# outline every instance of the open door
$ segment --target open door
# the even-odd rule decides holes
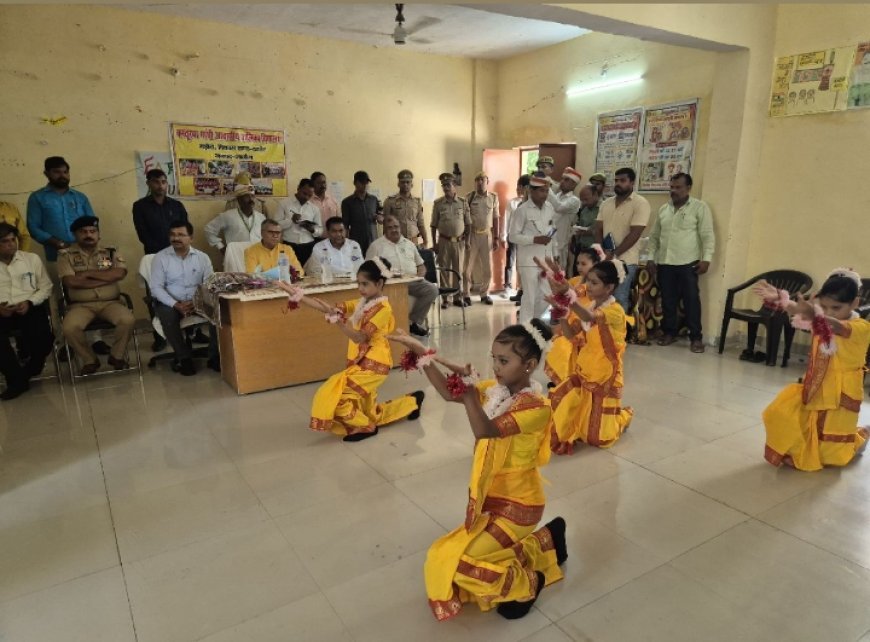
[[[563,172],[566,167],[576,167],[576,143],[540,143],[538,147],[539,151],[539,156],[551,156],[554,160],[554,168],[552,177],[557,180],[561,178]]]
[[[520,175],[520,149],[485,149],[483,153],[482,169],[489,177],[489,190],[498,195],[500,224],[504,224],[504,213],[507,202],[516,195],[516,184]],[[500,248],[492,253],[492,286],[494,290],[500,290],[504,288],[504,276],[505,248]]]

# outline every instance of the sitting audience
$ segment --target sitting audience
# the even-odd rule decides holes
[[[387,259],[394,274],[405,276],[425,276],[426,267],[415,243],[401,235],[399,219],[394,215],[385,215],[383,225],[384,235],[371,243],[366,254],[366,259],[380,258]],[[409,313],[410,323],[410,332],[419,336],[428,336],[427,317],[432,303],[438,298],[439,286],[424,279],[408,284],[408,294],[415,299]]]
[[[51,331],[46,303],[51,293],[52,285],[41,259],[35,254],[19,250],[19,228],[3,221],[0,225],[0,369],[6,381],[6,389],[0,396],[2,400],[14,399],[28,390],[30,379],[42,371],[46,358],[51,351],[54,341]],[[10,345],[10,336],[14,332],[17,352]]]
[[[192,349],[185,339],[181,326],[182,319],[194,314],[193,296],[196,290],[213,272],[211,261],[206,254],[192,247],[193,227],[188,221],[171,223],[169,235],[170,245],[153,256],[150,284],[151,293],[156,302],[156,312],[167,340],[175,353],[178,372],[186,377],[197,373],[192,360]],[[209,353],[208,366],[219,372],[220,365],[214,325],[209,324]]]
[[[334,217],[327,220],[326,224],[327,238],[315,245],[311,257],[305,265],[305,272],[310,276],[320,276],[323,270],[322,265],[328,264],[332,274],[338,277],[353,277],[356,273],[363,260],[363,253],[359,245],[355,240],[347,239],[344,223],[340,217]]]
[[[135,321],[132,311],[121,301],[119,283],[127,274],[126,263],[114,247],[102,247],[100,243],[99,219],[94,216],[82,216],[75,220],[70,227],[76,241],[68,248],[59,250],[57,266],[58,275],[65,290],[69,305],[63,320],[63,333],[66,340],[82,361],[81,374],[86,375],[96,372],[101,364],[97,356],[85,340],[85,328],[96,318],[111,323],[115,330],[115,340],[107,360],[117,371],[128,367],[125,357],[127,344],[132,335]]]
[[[265,219],[261,226],[261,241],[245,249],[245,271],[249,273],[263,273],[278,267],[279,256],[282,252],[286,254],[291,265],[299,272],[300,276],[304,276],[304,272],[293,248],[280,242],[282,233],[282,225],[274,219]]]

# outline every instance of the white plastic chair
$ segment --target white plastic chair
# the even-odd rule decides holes
[[[246,241],[241,242],[231,242],[227,244],[224,256],[224,272],[245,272],[245,260],[244,255],[247,248],[254,244],[254,242]]]

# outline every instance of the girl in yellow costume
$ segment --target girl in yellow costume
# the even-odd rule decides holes
[[[554,338],[552,342],[552,346],[546,357],[544,371],[551,382],[547,387],[554,387],[560,384],[573,372],[577,349],[581,348],[584,337],[579,317],[573,312],[569,310],[567,316],[560,318],[561,335]],[[582,305],[590,303],[587,294],[585,282],[586,276],[591,269],[602,260],[603,252],[597,244],[591,247],[579,249],[576,259],[576,270],[578,275],[566,281],[561,288],[557,285],[553,291],[555,295],[564,290],[573,290],[576,301]]]
[[[422,368],[443,399],[463,404],[476,439],[469,491],[469,501],[464,524],[435,541],[429,550],[424,570],[428,600],[436,619],[445,620],[457,615],[465,602],[475,602],[485,612],[495,607],[504,618],[517,619],[527,614],[544,586],[563,578],[559,567],[567,558],[564,520],[558,517],[542,528],[536,527],[543,514],[545,500],[539,468],[549,460],[547,432],[550,416],[549,403],[529,377],[539,364],[551,330],[537,318],[529,323],[509,326],[497,335],[491,347],[495,381],[457,383],[459,375],[471,376],[471,366],[459,366],[435,357],[437,361],[457,374],[447,378],[432,362]],[[404,335],[393,337],[421,356],[428,351],[416,339]]]
[[[623,383],[623,358],[626,342],[626,319],[624,311],[611,294],[625,277],[624,263],[616,259],[599,263],[587,273],[586,288],[591,305],[572,304],[571,309],[581,321],[582,344],[577,353],[570,376],[550,391],[550,399],[553,410],[553,424],[551,434],[551,447],[558,454],[572,454],[577,440],[603,449],[612,446],[627,428],[633,415],[632,409],[621,407]],[[549,297],[550,303],[558,304],[554,297]]]
[[[870,322],[858,317],[857,312],[860,277],[850,270],[838,269],[831,273],[812,303],[806,300],[790,301],[787,294],[762,281],[753,288],[767,306],[795,314],[796,327],[801,327],[800,319],[812,320],[813,339],[809,361],[803,383],[788,385],[762,413],[766,432],[765,459],[776,467],[785,464],[801,470],[816,471],[827,465],[844,466],[864,450],[870,433],[867,428],[857,428],[858,416],[863,396],[863,373],[870,337]]]
[[[395,321],[389,301],[382,293],[386,278],[391,275],[389,263],[385,259],[377,258],[363,262],[356,276],[361,299],[348,301],[336,307],[316,298],[303,295],[301,288],[278,281],[277,285],[289,293],[291,301],[300,302],[323,312],[349,338],[346,369],[326,380],[316,392],[313,400],[310,423],[311,430],[329,431],[342,436],[344,441],[358,441],[376,435],[379,427],[406,418],[413,420],[419,417],[424,395],[421,391],[381,404],[376,401],[377,390],[384,382],[392,365],[392,353],[386,336],[395,330]]]

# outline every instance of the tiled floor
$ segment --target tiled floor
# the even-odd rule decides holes
[[[240,398],[210,370],[186,379],[165,370],[95,380],[74,388],[42,383],[17,401],[0,403],[0,640],[115,642],[345,640],[525,640],[665,641],[766,640],[870,641],[870,459],[843,469],[808,473],[774,469],[763,461],[760,412],[781,386],[800,376],[800,364],[785,370],[737,361],[735,353],[692,355],[682,342],[668,348],[631,346],[627,354],[625,401],[637,411],[631,430],[611,451],[583,449],[574,456],[555,458],[543,473],[550,482],[546,521],[559,514],[567,518],[569,554],[564,581],[545,590],[529,617],[512,623],[469,607],[456,620],[438,624],[427,610],[422,574],[423,558],[430,541],[463,520],[472,440],[462,409],[428,396],[421,420],[385,428],[377,438],[353,445],[307,430],[307,415],[315,384]],[[467,330],[447,328],[434,336],[443,352],[487,366],[490,337],[510,320],[515,308],[500,300],[494,307],[472,306]],[[394,371],[381,392],[383,399],[421,387],[424,381]]]

